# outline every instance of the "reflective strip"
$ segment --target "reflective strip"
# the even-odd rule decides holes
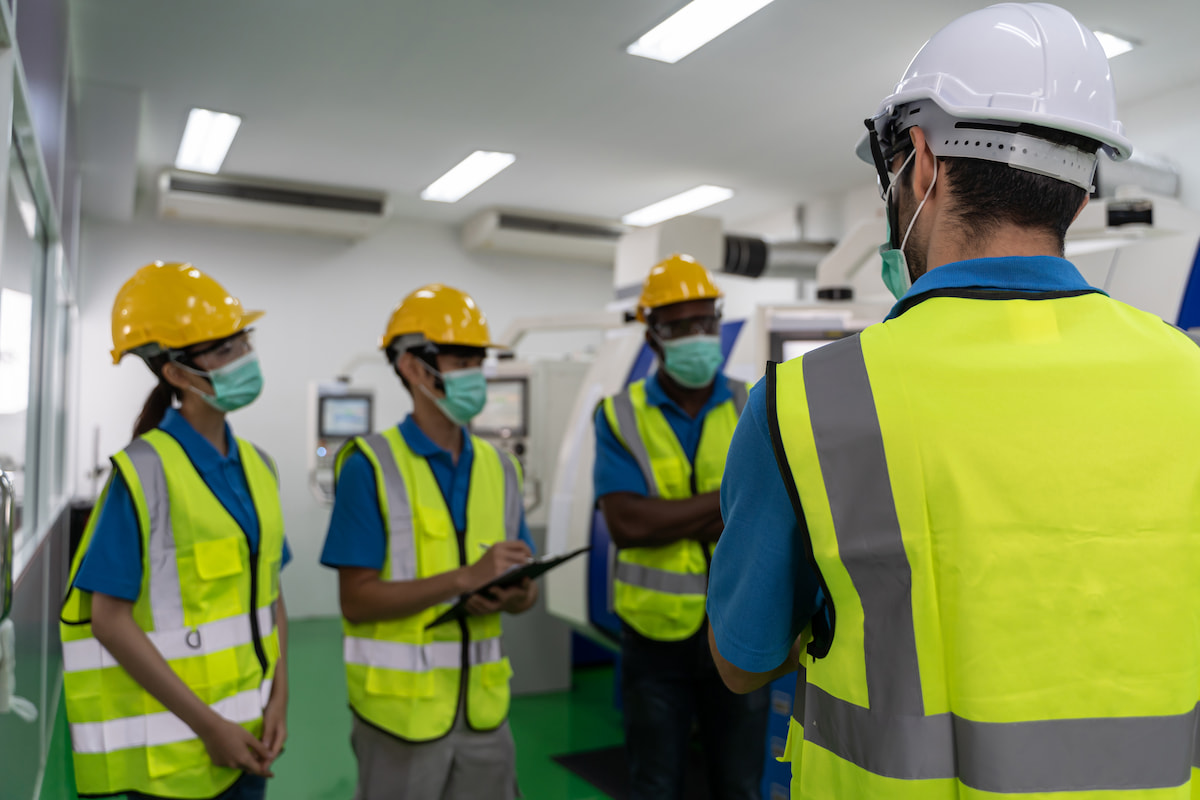
[[[869,707],[874,711],[923,716],[924,711],[911,602],[912,577],[895,508],[880,427],[858,334],[835,342],[804,355],[802,369],[816,451],[830,507],[840,557],[861,600],[864,616],[864,644]]]
[[[647,484],[649,497],[660,497],[660,491],[654,476],[648,451],[639,431],[630,393],[626,391],[612,397],[612,402],[619,429],[619,434],[639,467]]]
[[[802,370],[817,454],[832,514],[839,553],[861,601],[864,613],[864,647],[869,709],[835,697],[815,685],[798,686],[797,718],[804,721],[804,739],[870,772],[890,778],[913,780],[957,779],[975,790],[999,793],[1044,793],[1070,791],[1143,790],[1181,786],[1190,779],[1192,766],[1200,764],[1199,705],[1182,714],[1169,716],[1042,720],[1002,723],[971,721],[950,713],[925,716],[911,604],[911,571],[896,514],[880,427],[860,342],[857,334],[806,354]]]
[[[618,559],[616,566],[615,579],[634,586],[667,594],[682,595],[705,595],[707,588],[707,575],[679,573],[655,568]]]
[[[279,481],[279,477],[276,463],[267,453],[267,452],[258,446],[252,444],[252,446],[260,458],[271,472],[275,479],[278,489]]]
[[[516,540],[519,536],[523,505],[521,486],[516,466],[509,455],[501,451],[496,450],[503,470],[505,485],[504,511],[506,538],[510,540]]]
[[[436,669],[459,669],[461,665],[462,649],[460,641],[433,642],[423,645],[376,639],[346,636],[344,640],[344,658],[346,663],[370,667],[391,669],[407,672],[421,673]],[[500,637],[471,641],[468,646],[468,664],[473,665],[498,661],[503,657]]]
[[[388,504],[388,520],[390,563],[390,581],[413,580],[417,577],[417,570],[412,512],[408,492],[393,450],[388,440],[382,434],[373,434],[362,438],[364,442],[374,453],[383,473],[384,489]]]
[[[740,417],[748,401],[748,389],[745,383],[737,380],[729,379],[727,382],[732,395],[732,400],[736,415]]]
[[[239,615],[208,623],[195,628],[147,632],[147,637],[167,662],[179,659],[212,654],[253,642],[253,635],[248,615]],[[116,659],[94,638],[63,642],[63,667],[66,674],[118,666]],[[274,606],[267,606],[257,609],[260,630],[264,639],[274,632]]]
[[[807,685],[805,739],[870,772],[892,778],[915,780],[957,779],[975,790],[999,793],[1042,793],[1068,791],[1133,790],[1180,786],[1188,781],[1196,759],[1194,740],[1200,707],[1174,716],[1047,720],[1010,723],[977,722],[946,713],[929,717],[878,713],[833,697],[814,685]]]
[[[70,726],[73,750],[81,754],[103,754],[126,749],[158,746],[198,739],[197,735],[186,723],[169,711],[98,722],[74,724]],[[270,695],[272,682],[266,679],[259,688],[247,690],[219,701],[209,707],[228,720],[237,723],[251,722],[260,718]]]
[[[148,533],[149,601],[155,630],[174,631],[184,628],[185,623],[182,596],[170,510],[170,501],[162,458],[155,448],[145,439],[140,438],[133,441],[125,450],[141,485],[148,511],[150,529]]]

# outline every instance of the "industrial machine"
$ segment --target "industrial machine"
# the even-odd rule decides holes
[[[337,453],[349,439],[373,432],[374,392],[370,389],[352,387],[347,376],[331,383],[315,383],[310,386],[308,440],[307,448],[310,488],[320,503],[331,504],[334,497],[334,470]]]

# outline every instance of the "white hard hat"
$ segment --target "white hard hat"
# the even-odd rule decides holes
[[[869,122],[882,143],[916,123],[924,129],[938,116],[951,126],[935,143],[927,135],[935,155],[969,157],[1000,161],[1077,183],[1080,170],[1087,170],[1087,164],[1076,164],[1072,174],[1060,174],[1049,168],[1050,151],[1042,151],[1039,157],[1048,163],[1035,166],[1014,162],[1012,153],[1028,155],[1028,135],[1016,141],[992,135],[993,145],[1006,144],[1002,149],[988,145],[975,131],[1020,132],[1020,125],[1033,125],[1095,139],[1114,160],[1128,159],[1133,149],[1116,114],[1115,93],[1107,58],[1096,36],[1062,8],[1047,3],[1003,3],[963,15],[935,34],[916,54],[892,94],[885,98]],[[869,136],[864,136],[857,148],[858,157],[872,164]],[[919,103],[926,117],[914,120],[904,112]],[[954,132],[968,127],[970,133],[959,137],[956,148]],[[964,120],[984,125],[964,125]],[[1055,150],[1052,157],[1065,155]]]

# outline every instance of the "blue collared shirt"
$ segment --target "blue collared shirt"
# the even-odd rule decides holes
[[[707,607],[718,649],[725,659],[748,672],[768,672],[783,663],[793,642],[822,604],[818,579],[804,555],[803,537],[776,461],[768,427],[764,381],[753,387],[731,443],[720,495],[725,528],[714,553],[708,591]],[[966,288],[1015,292],[1052,292],[1095,291],[1068,260],[1052,257],[1013,257],[969,260],[939,266],[919,278],[887,317],[892,320],[932,291]]]
[[[383,569],[386,552],[386,532],[379,508],[374,468],[364,454],[357,452],[347,457],[338,477],[334,506],[321,558],[321,564],[331,567],[357,567],[371,569]],[[462,449],[456,462],[451,454],[434,443],[421,429],[410,414],[399,426],[400,433],[413,452],[427,460],[449,510],[456,529],[462,531],[466,528],[470,478],[474,455],[471,437],[464,427]],[[534,547],[522,510],[519,537],[533,552]]]
[[[627,492],[644,496],[649,495],[649,489],[636,461],[609,426],[602,407],[595,412],[596,456],[593,473],[594,491],[597,500],[609,493]],[[732,398],[727,378],[719,373],[714,381],[712,394],[694,419],[666,394],[656,372],[646,379],[645,386],[647,403],[661,410],[689,460],[694,460],[706,416],[714,409]]]
[[[92,512],[99,514],[88,549],[76,577],[75,585],[87,591],[97,592],[134,602],[139,598],[142,580],[142,548],[136,512],[127,484],[119,472],[114,470],[104,503]],[[260,535],[259,521],[244,473],[232,431],[227,422],[224,430],[229,452],[223,457],[175,408],[168,410],[158,427],[178,442],[205,483],[246,534],[253,553],[257,552]],[[291,559],[290,547],[284,539],[282,564],[286,565]]]

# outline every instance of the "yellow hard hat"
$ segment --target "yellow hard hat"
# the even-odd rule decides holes
[[[263,316],[263,311],[246,311],[239,300],[231,295],[215,280],[190,264],[155,262],[144,266],[122,286],[114,302],[112,313],[113,363],[117,364],[124,355],[144,345],[155,344],[165,349],[175,349],[232,336]]]
[[[645,281],[637,307],[637,320],[645,323],[647,311],[661,307],[694,300],[716,299],[722,296],[722,292],[715,284],[709,271],[689,255],[674,254],[653,267]]]
[[[483,348],[504,346],[492,341],[486,317],[469,295],[457,289],[435,283],[420,288],[405,297],[392,313],[380,343],[380,349],[385,349],[398,336],[421,334],[428,341],[436,344]]]

